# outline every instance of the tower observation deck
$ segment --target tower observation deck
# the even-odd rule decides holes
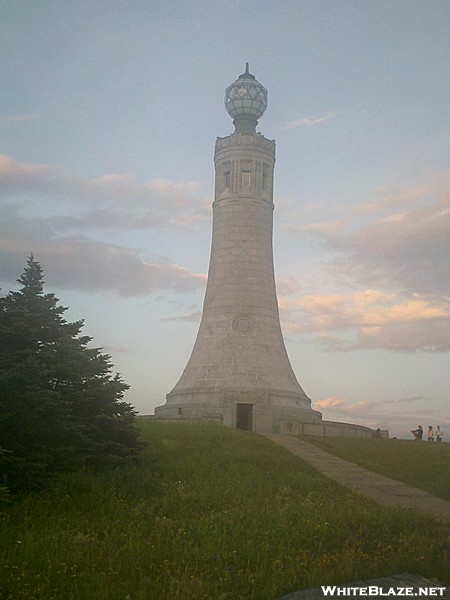
[[[321,414],[311,409],[311,402],[299,384],[289,361],[280,324],[274,273],[272,238],[273,226],[273,182],[275,159],[275,142],[256,132],[256,127],[267,106],[267,91],[249,71],[247,63],[245,72],[225,91],[225,106],[234,123],[235,131],[227,137],[217,138],[214,157],[215,171],[215,193],[213,205],[213,233],[208,278],[200,326],[190,358],[179,380],[166,397],[166,404],[155,409],[155,417],[160,419],[217,422],[226,426],[263,432],[275,432],[290,429],[301,423],[321,423]]]

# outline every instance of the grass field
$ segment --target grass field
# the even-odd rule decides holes
[[[372,578],[408,571],[445,581],[447,565],[446,532],[427,519],[399,511],[383,509],[341,488],[283,449],[254,434],[214,426],[170,425],[144,422],[141,435],[149,442],[143,464],[102,474],[80,473],[65,476],[46,492],[27,497],[1,511],[0,532],[1,563],[0,576],[0,599],[92,600],[202,600],[275,599],[293,590],[314,586],[342,583],[362,578]]]
[[[450,500],[450,443],[438,443],[420,442],[412,440],[401,440],[334,438],[311,438],[304,438],[330,453],[358,464],[368,469],[425,490],[436,496]]]

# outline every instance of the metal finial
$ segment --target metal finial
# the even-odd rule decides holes
[[[251,79],[255,79],[255,76],[250,73],[249,68],[249,64],[250,63],[246,62],[246,68],[245,72],[240,75],[240,78]]]

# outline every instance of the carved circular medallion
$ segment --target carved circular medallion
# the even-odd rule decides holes
[[[237,316],[233,319],[232,327],[234,331],[241,333],[246,333],[250,331],[252,327],[252,320],[249,314],[241,314]]]

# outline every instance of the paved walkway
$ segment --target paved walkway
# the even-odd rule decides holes
[[[336,481],[342,485],[367,497],[384,506],[411,509],[419,513],[446,521],[450,523],[450,502],[436,497],[425,491],[368,470],[348,461],[332,455],[311,444],[293,436],[279,434],[265,433],[264,436],[270,440],[286,448],[295,455],[301,458],[311,465],[324,475]]]

